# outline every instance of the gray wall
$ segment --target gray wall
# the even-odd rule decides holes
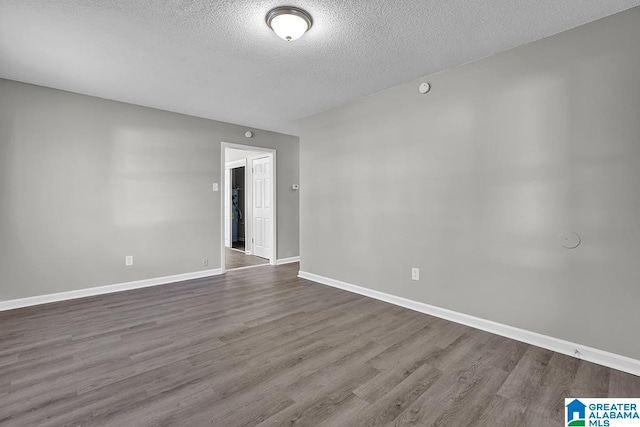
[[[640,7],[553,37],[397,87],[308,118],[301,123],[301,270],[639,359],[640,345],[637,328],[640,323],[640,112]],[[582,234],[583,244],[569,251],[558,244],[558,235],[568,229]],[[428,95],[419,95],[417,87],[425,79],[434,87]],[[421,268],[421,281],[410,281],[410,267]]]
[[[257,130],[250,140],[244,137],[244,127],[110,101],[0,79],[0,300],[5,300],[211,269],[220,268],[221,226],[221,192],[212,193],[212,182],[221,182],[221,141],[277,149],[278,258],[298,256],[298,193],[289,190],[290,184],[299,182],[299,142],[297,137]],[[134,255],[134,267],[124,267],[124,255]],[[210,259],[209,267],[201,266],[204,256]]]

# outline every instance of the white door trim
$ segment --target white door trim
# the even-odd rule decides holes
[[[222,185],[220,186],[223,190],[225,187],[225,172],[226,168],[225,155],[225,150],[228,148],[251,151],[258,151],[266,154],[270,154],[272,165],[272,183],[273,205],[273,249],[269,261],[270,265],[276,265],[277,261],[277,206],[278,202],[277,193],[277,154],[276,150],[257,146],[251,146],[221,141],[221,173],[220,178]],[[224,236],[225,230],[224,191],[220,192],[221,218],[220,224],[221,236],[220,242],[221,258],[221,268],[223,274],[225,271],[225,241]],[[247,232],[247,237],[252,236],[253,231],[250,228]],[[252,180],[252,176],[245,173],[245,183],[248,177]],[[247,166],[244,171],[247,172],[249,168]]]
[[[225,168],[230,169],[241,167],[245,167],[247,162],[245,161],[248,159],[238,159],[240,160],[236,160],[228,162],[225,163]]]
[[[222,183],[223,213],[223,222],[224,226],[223,233],[223,241],[225,247],[231,247],[231,231],[230,216],[231,206],[229,205],[230,201],[230,187],[231,182],[230,175],[231,169],[225,168],[224,171],[224,176],[225,178]]]

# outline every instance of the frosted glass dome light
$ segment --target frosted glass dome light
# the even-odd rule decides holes
[[[298,39],[307,31],[311,28],[313,22],[311,16],[305,11],[299,8],[288,6],[277,7],[268,12],[266,19],[267,24],[282,40],[291,41]]]

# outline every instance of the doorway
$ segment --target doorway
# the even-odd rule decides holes
[[[276,265],[276,243],[275,150],[227,143],[222,143],[223,185],[223,201],[222,205],[224,245],[222,249],[222,264],[225,270],[230,269],[245,268],[269,264]]]
[[[246,215],[245,204],[246,195],[245,180],[245,166],[231,168],[230,180],[231,182],[231,211],[230,215],[231,219],[231,248],[245,253],[245,244],[246,228],[245,219]]]
[[[225,162],[224,199],[224,214],[225,224],[224,235],[225,247],[245,252],[246,246],[245,242],[247,234],[247,211],[246,207],[248,200],[246,184],[246,158]]]

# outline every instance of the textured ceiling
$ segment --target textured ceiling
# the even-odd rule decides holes
[[[298,119],[411,80],[542,38],[640,4],[640,0],[364,0],[336,1],[220,0],[0,0],[0,77],[141,105],[291,134],[298,134]],[[289,3],[308,10],[314,18],[314,27],[298,41],[288,43],[278,38],[264,23],[265,14],[273,7]]]

